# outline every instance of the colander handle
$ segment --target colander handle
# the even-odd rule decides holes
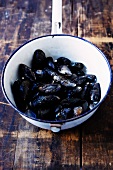
[[[52,0],[52,27],[51,34],[62,34],[62,0]]]

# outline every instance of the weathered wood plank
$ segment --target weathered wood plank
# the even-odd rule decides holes
[[[8,169],[10,170],[13,166],[15,154],[15,148],[17,143],[17,139],[18,127],[19,117],[17,113],[9,106],[3,105],[2,104],[2,108],[0,104],[0,168],[1,170],[4,169],[8,170]]]
[[[48,170],[57,169],[74,169],[79,169],[79,149],[78,145],[79,141],[79,136],[77,136],[77,131],[75,128],[73,131],[71,130],[64,131],[59,134],[55,134],[47,130],[40,129],[31,125],[27,122],[25,120],[21,120],[21,122],[19,126],[18,137],[16,148],[14,165],[14,169],[17,170],[22,169],[20,170],[28,169],[29,166],[29,170],[34,169],[50,169]]]
[[[62,132],[59,134],[55,134],[49,131],[40,129],[33,126],[24,120],[22,118],[19,128],[18,137],[15,155],[14,169],[16,170],[20,169],[24,170],[25,169],[37,169],[51,169],[49,170],[56,169],[79,169],[79,139],[79,135],[78,130],[73,129],[73,131],[70,131],[72,130]],[[36,12],[34,16],[34,20],[31,29],[30,39],[39,36],[52,33],[51,32],[51,22],[50,18],[51,14],[51,1],[39,1],[37,4],[37,8]]]
[[[82,156],[82,161],[83,169],[86,170],[93,170],[91,169],[99,170],[103,169],[108,170],[109,168],[109,170],[113,169],[113,136],[112,138],[113,128],[112,124],[113,116],[112,112],[113,108],[112,104],[113,102],[113,86],[112,86],[109,94],[105,100],[95,114],[86,122],[82,125]],[[112,1],[108,1],[110,2],[103,0],[99,1],[87,1],[84,5],[83,3],[84,13],[88,14],[84,24],[83,37],[85,37],[96,45],[104,52],[110,63],[112,68],[113,68],[113,54],[112,35],[113,31],[112,29],[113,25],[112,18]],[[94,38],[95,36],[94,41],[93,40],[93,36]],[[87,4],[85,7],[84,6],[86,4]]]
[[[80,169],[80,154],[82,154],[82,165],[84,170],[96,169],[113,169],[113,154],[112,147],[113,139],[112,135],[113,131],[112,124],[112,114],[113,106],[112,108],[113,98],[112,87],[111,91],[104,102],[94,116],[82,125],[82,136],[79,133],[79,127],[68,130],[55,134],[47,130],[41,129],[32,125],[22,118],[9,106],[4,104],[6,101],[0,89],[0,94],[1,98],[0,105],[0,169],[10,170],[11,169],[19,170],[32,169],[46,169],[50,170],[55,169],[71,169]],[[4,64],[13,50],[15,50],[20,45],[30,39],[43,35],[50,34],[51,32],[51,9],[52,7],[51,0],[34,0],[32,1],[28,0],[24,1],[20,0],[1,1],[0,2],[0,20],[1,18],[0,27],[0,75]],[[77,0],[78,1],[70,0],[71,1],[63,0],[63,33],[81,36],[91,41],[99,47],[106,55],[113,69],[113,44],[112,40],[113,36],[113,13],[112,0],[91,1]],[[82,137],[82,152],[80,150],[80,138]]]
[[[94,169],[98,170],[102,169],[109,170],[113,169],[113,128],[113,124],[112,122],[113,118],[113,114],[112,110],[113,110],[112,104],[113,100],[113,85],[110,92],[106,99],[92,118],[87,121],[83,126],[83,144],[83,169],[86,170]]]
[[[75,128],[55,134],[50,131],[41,129],[32,125],[22,118],[9,106],[5,105],[6,101],[2,93],[0,104],[0,117],[1,115],[0,124],[0,169],[10,170],[11,169],[19,170],[32,169],[49,169],[47,170],[57,169],[80,170],[79,159],[80,154],[79,147],[80,144],[79,139],[79,129]],[[36,0],[32,1],[28,0],[24,1],[20,0],[12,1],[0,1],[0,11],[1,15],[0,30],[0,66],[0,74],[2,71],[2,69],[5,62],[9,57],[13,50],[15,50],[18,46],[22,44],[28,40],[39,36],[51,33],[51,6],[52,8],[51,0]],[[64,14],[63,22],[68,24],[67,15],[70,21],[71,5],[69,1],[64,0],[63,3],[63,16]],[[69,25],[68,33],[71,33],[71,25]]]
[[[0,86],[0,169],[3,170],[3,169],[8,170],[12,169],[14,163],[15,151],[16,146],[18,129],[18,125],[20,117],[19,116],[11,107],[6,104],[6,100],[3,95],[1,88]],[[13,40],[15,29],[15,24],[16,18],[14,17],[18,15],[13,15],[14,13],[12,3],[4,1],[0,1],[0,15],[1,19],[0,26],[0,78],[1,76],[2,70],[5,62],[8,58],[10,53],[12,50],[11,46],[13,42]]]

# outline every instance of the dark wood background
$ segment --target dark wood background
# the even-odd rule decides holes
[[[25,120],[8,104],[3,95],[1,87],[0,88],[0,170],[73,170],[80,170],[80,168],[84,170],[113,170],[113,85],[111,85],[110,91],[104,102],[101,105],[96,113],[87,121],[80,126],[68,130],[62,131],[57,134],[50,131],[39,128],[29,123]],[[28,40],[42,35],[51,34],[51,19],[52,1],[50,0],[8,0],[0,0],[0,77],[4,65],[9,56],[15,49]],[[79,36],[85,38],[93,43],[101,49],[108,59],[113,70],[113,0],[63,0],[63,4],[62,8],[63,12],[63,33]]]

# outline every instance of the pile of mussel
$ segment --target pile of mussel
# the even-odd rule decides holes
[[[27,116],[39,119],[46,120],[53,120],[55,121],[64,120],[79,116],[87,111],[92,109],[100,100],[101,96],[101,90],[100,85],[97,81],[97,77],[91,74],[87,74],[87,70],[86,66],[82,63],[78,62],[74,62],[65,57],[60,57],[55,60],[51,57],[46,57],[45,53],[40,49],[38,49],[34,52],[30,67],[22,63],[18,67],[18,79],[11,85],[12,91],[17,108],[22,112],[24,112]]]

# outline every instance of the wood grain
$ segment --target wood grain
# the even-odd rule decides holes
[[[3,95],[1,87],[0,88],[0,170],[37,170],[35,169],[44,170],[79,170],[81,166],[85,170],[113,170],[113,127],[112,123],[113,117],[113,84],[109,93],[109,94],[101,105],[96,113],[87,121],[78,127],[63,131],[57,134],[51,132],[34,126],[26,121],[12,108],[8,105],[6,100]],[[51,33],[51,20],[52,0],[25,0],[27,1],[19,0],[11,0],[7,1],[0,0],[0,75],[1,77],[3,66],[13,51],[20,46],[20,45],[33,38]],[[82,37],[92,42],[103,51],[111,65],[112,71],[113,69],[113,9],[112,0],[75,0],[63,0],[63,4],[62,8],[63,12],[63,33],[69,34]]]
[[[113,101],[113,86],[111,86],[111,89],[108,96],[97,111],[94,116],[82,125],[82,157],[82,161],[83,169],[86,170],[93,170],[91,169],[100,170],[102,169],[109,170],[113,169],[113,137],[112,138],[113,128],[112,124],[113,116],[113,109],[112,105]],[[85,15],[86,13],[86,18],[83,25],[84,25],[82,32],[82,36],[92,42],[101,49],[106,56],[111,65],[112,69],[113,67],[113,33],[112,26],[113,28],[112,14],[113,16],[112,7],[112,1],[106,1],[102,0],[97,2],[95,1],[89,1],[85,2],[82,6],[84,13]]]
[[[60,134],[55,134],[51,132],[46,130],[38,129],[27,122],[23,120],[21,122],[20,128],[18,132],[18,136],[15,154],[14,169],[18,170],[21,169],[31,169],[51,169],[49,170],[56,169],[79,169],[79,163],[78,159],[79,155],[78,138],[76,130],[75,131],[74,129],[72,134],[68,129],[68,131],[60,132]]]
[[[6,100],[3,95],[1,91],[1,100],[0,109],[1,113],[0,139],[0,170],[8,170],[12,169],[17,170],[46,169],[50,170],[54,169],[58,170],[63,169],[67,169],[80,170],[79,160],[80,162],[79,139],[79,130],[76,128],[72,130],[63,131],[59,134],[55,134],[50,131],[41,129],[32,125],[18,115],[18,113],[8,106]],[[0,4],[1,21],[0,24],[0,38],[1,36],[0,45],[0,51],[1,55],[0,60],[1,64],[0,70],[2,73],[3,66],[6,61],[9,57],[12,52],[20,45],[24,43],[30,39],[43,35],[51,33],[51,9],[52,5],[50,0],[45,1],[37,0],[32,1],[28,0],[24,1],[16,1],[10,0],[12,1],[1,1]],[[64,1],[63,4],[65,10],[65,6],[70,7],[70,2]],[[64,22],[66,23],[66,17],[70,13],[64,10],[63,14],[65,15]]]
[[[111,95],[108,95],[106,99],[101,105],[97,112],[96,112],[94,116],[85,123],[84,124],[82,128],[83,132],[83,139],[82,143],[83,147],[83,164],[84,170],[88,170],[93,169],[93,168],[98,170],[102,169],[109,170],[113,169],[113,135],[112,137],[113,131],[113,126],[112,122],[113,118],[113,111],[112,107],[113,97],[113,85],[111,88]]]

